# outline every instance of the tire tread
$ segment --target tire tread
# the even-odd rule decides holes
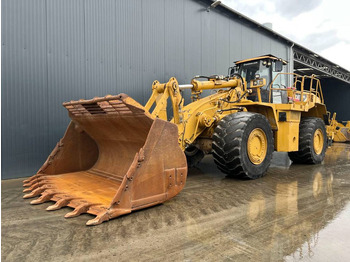
[[[255,175],[249,174],[249,173],[242,160],[241,148],[243,135],[248,123],[254,119],[259,118],[264,119],[269,127],[270,126],[265,116],[256,113],[248,112],[240,112],[226,116],[220,121],[213,135],[213,154],[214,160],[219,170],[231,177],[254,179],[261,177],[265,174],[268,167],[270,165],[272,154],[267,156],[269,162],[265,170],[259,174]],[[271,128],[270,129],[272,140],[272,147],[273,145],[273,134]]]

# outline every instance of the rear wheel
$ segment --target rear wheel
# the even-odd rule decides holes
[[[261,177],[265,174],[270,164],[274,147],[274,141],[272,131],[269,123],[265,116],[257,113],[245,112],[239,112],[227,116],[223,118],[215,129],[213,136],[213,151],[214,161],[221,171],[233,177],[240,177],[254,179]]]
[[[294,163],[317,164],[322,162],[325,156],[327,145],[327,138],[325,124],[320,118],[305,118],[301,120],[299,130],[299,151],[293,152],[289,152],[288,154],[290,158]]]

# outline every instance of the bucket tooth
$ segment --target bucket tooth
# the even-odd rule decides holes
[[[30,187],[36,183],[40,182],[41,180],[42,179],[39,178],[35,179],[27,183],[23,184],[23,187]]]
[[[38,178],[44,174],[37,174],[35,175],[34,175],[27,179],[23,181],[24,184],[28,183],[37,178]]]
[[[86,224],[87,225],[89,226],[98,225],[104,222],[104,221],[108,221],[110,219],[108,213],[109,212],[104,212],[100,214],[99,214],[93,219],[87,221]]]
[[[30,192],[33,190],[31,188],[27,188],[23,190],[23,193]]]
[[[55,193],[43,193],[39,198],[30,202],[30,204],[36,205],[34,204],[40,204],[51,200],[51,199],[54,194]]]
[[[30,183],[28,182],[32,181],[33,177],[30,178],[23,181],[23,184]]]
[[[57,210],[65,206],[67,206],[67,205],[70,201],[72,199],[61,199],[59,200],[54,204],[46,208],[46,210],[51,211]]]
[[[23,187],[29,187],[33,185],[33,184],[37,182],[36,178],[35,180],[33,180],[29,182],[23,184]]]
[[[49,178],[49,177],[43,175],[45,174],[41,174],[41,175],[30,181],[23,184],[23,187],[30,187],[36,183],[42,182],[45,179],[46,182]]]
[[[72,211],[68,213],[63,217],[68,218],[70,218],[78,216],[81,214],[86,212],[92,204],[87,203],[83,203],[78,206]]]
[[[30,193],[23,196],[24,199],[31,198],[39,195],[44,191],[45,191],[46,188],[43,186],[41,187],[39,187],[34,190]]]
[[[42,183],[38,182],[29,187],[24,189],[23,192],[25,193],[26,192],[30,192],[43,185]]]

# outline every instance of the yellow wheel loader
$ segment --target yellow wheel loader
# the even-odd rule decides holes
[[[95,218],[88,221],[86,225],[95,225],[136,210],[162,203],[178,194],[185,185],[188,165],[193,166],[199,163],[205,154],[212,154],[218,169],[232,177],[255,179],[264,176],[269,166],[274,150],[288,152],[292,162],[318,164],[324,159],[328,139],[325,124],[327,114],[322,95],[320,81],[313,76],[281,73],[286,62],[271,55],[235,62],[235,67],[229,68],[229,76],[195,76],[190,84],[180,85],[174,77],[166,83],[152,82],[152,95],[144,107],[125,94],[62,103],[72,120],[66,132],[37,174],[24,181],[25,193],[24,198],[41,196],[30,204],[36,204],[51,201],[57,202],[46,209],[55,210],[65,206],[75,208],[65,217],[73,217],[83,213],[94,214]],[[185,106],[182,92],[188,89],[191,93],[192,102]],[[168,108],[172,109],[172,119],[168,121]],[[203,96],[205,90],[211,90],[212,94]]]

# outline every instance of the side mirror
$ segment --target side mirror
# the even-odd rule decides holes
[[[275,70],[273,71],[277,72],[281,72],[283,69],[283,62],[281,61],[275,61]]]

